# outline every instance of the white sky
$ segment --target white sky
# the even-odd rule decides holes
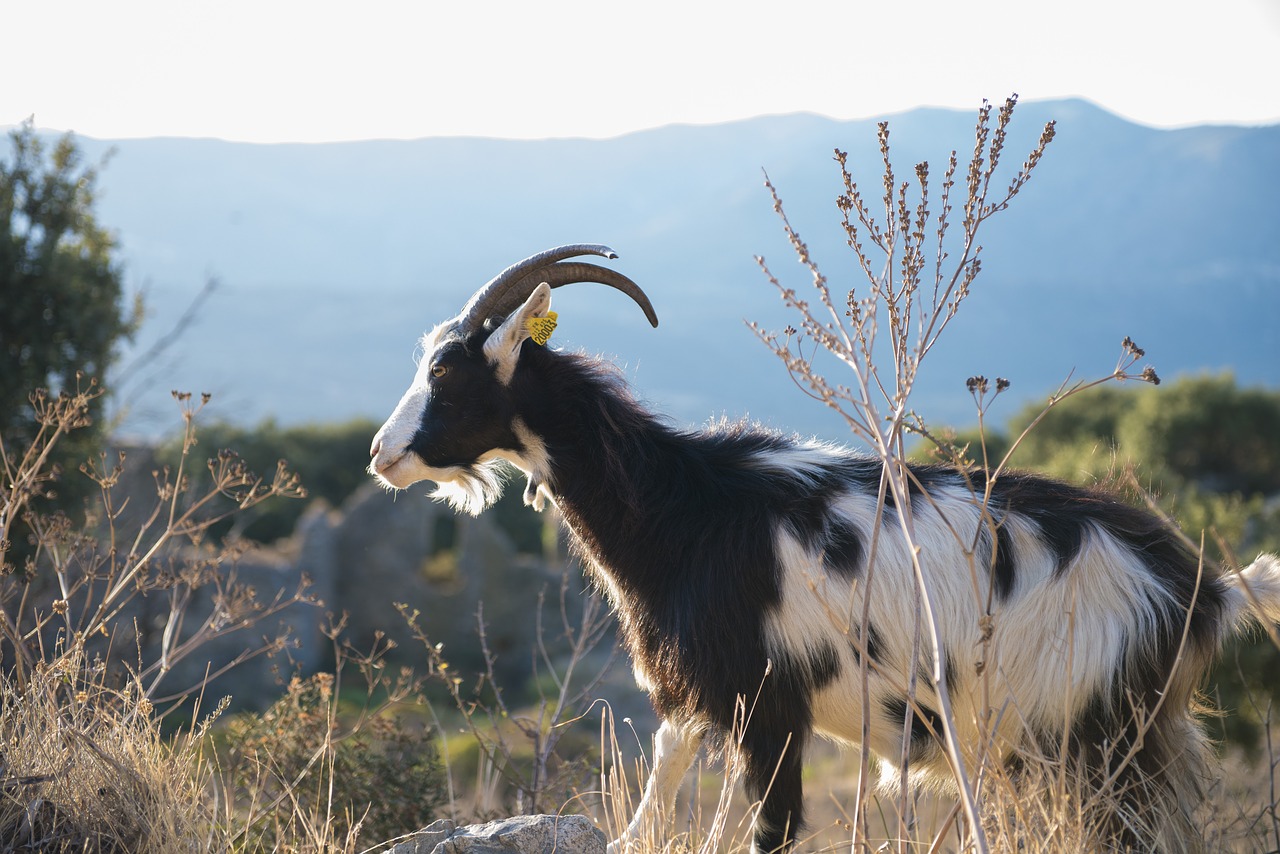
[[[997,102],[1016,90],[1025,101],[1078,95],[1134,120],[1162,127],[1208,122],[1267,123],[1280,121],[1280,0],[1080,0],[1050,4],[1021,0],[771,0],[648,0],[624,3],[607,0],[217,0],[4,0],[0,41],[0,126],[35,116],[37,125],[96,137],[193,136],[268,142],[467,135],[512,137],[609,136],[675,122],[710,123],[764,114],[810,111],[842,119],[881,115],[924,105],[975,108],[983,97]]]

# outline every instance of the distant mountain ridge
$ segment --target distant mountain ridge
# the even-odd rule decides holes
[[[555,295],[562,321],[554,342],[610,355],[622,364],[640,395],[679,424],[741,416],[842,441],[847,436],[840,421],[803,396],[743,322],[779,329],[790,321],[752,257],[759,254],[795,288],[807,287],[761,183],[765,169],[835,288],[859,284],[833,202],[842,189],[831,149],[843,148],[868,198],[881,194],[874,120],[843,122],[795,114],[710,126],[672,126],[604,140],[515,141],[459,138],[300,145],[260,145],[184,139],[79,140],[91,158],[115,150],[101,177],[100,220],[118,233],[129,282],[145,291],[154,314],[133,350],[136,355],[169,329],[210,275],[221,282],[177,347],[133,374],[119,396],[126,432],[149,434],[177,423],[166,397],[169,387],[215,393],[212,415],[247,424],[270,415],[285,423],[386,416],[412,375],[413,344],[424,329],[455,312],[472,290],[508,263],[553,244],[607,242],[621,254],[613,265],[639,282],[652,297],[662,324],[652,331],[631,303],[604,288],[570,288]],[[1032,148],[1046,119],[1057,119],[1058,136],[1029,186],[982,234],[984,270],[943,345],[926,362],[915,407],[932,420],[966,424],[974,419],[963,379],[978,372],[1014,381],[1006,415],[1022,400],[1044,395],[1073,370],[1088,377],[1111,369],[1125,334],[1134,337],[1163,375],[1231,368],[1243,382],[1280,385],[1280,212],[1280,126],[1155,130],[1128,123],[1083,101],[1024,103],[1017,108],[1005,159],[1012,168]],[[896,172],[906,177],[918,160],[929,160],[935,186],[953,147],[964,161],[972,147],[972,112],[924,109],[889,117]]]

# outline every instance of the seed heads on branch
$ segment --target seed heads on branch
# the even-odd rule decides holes
[[[908,405],[920,365],[969,294],[981,268],[977,232],[986,219],[1003,210],[1025,184],[1054,134],[1053,122],[1046,125],[1039,142],[1003,196],[992,200],[988,190],[1004,149],[1017,95],[999,109],[994,133],[990,125],[991,105],[984,101],[977,118],[973,154],[968,163],[960,234],[951,236],[951,196],[959,163],[952,150],[941,188],[932,266],[924,245],[935,217],[930,207],[928,163],[914,167],[914,182],[896,180],[890,152],[888,123],[879,123],[877,137],[883,169],[880,221],[864,199],[850,171],[847,152],[835,150],[844,190],[836,200],[846,238],[866,282],[850,288],[836,309],[827,280],[785,214],[779,194],[766,177],[766,184],[791,246],[810,276],[818,298],[814,304],[801,299],[772,274],[762,257],[756,259],[786,305],[799,316],[782,337],[750,324],[758,336],[784,363],[794,382],[811,396],[841,414],[853,433],[868,443],[884,464],[884,485],[899,526],[915,574],[919,609],[934,667],[930,675],[936,691],[943,739],[961,792],[962,807],[978,851],[988,850],[978,817],[975,790],[960,749],[949,696],[934,595],[923,570],[921,545],[916,542],[905,453],[905,433],[926,428]],[[855,380],[850,386],[829,383],[813,361],[822,350],[852,372]],[[980,403],[990,389],[987,379],[974,376],[968,386]],[[875,343],[882,330],[887,336],[893,358],[886,364]],[[1008,381],[997,378],[996,395],[1008,388]],[[874,259],[862,240],[878,250]]]
[[[892,162],[888,122],[878,123],[877,138],[882,168],[881,211],[867,203],[849,167],[847,151],[835,150],[844,190],[835,198],[847,242],[866,281],[847,290],[837,311],[826,276],[819,269],[806,244],[787,219],[780,196],[766,175],[765,183],[793,250],[809,273],[818,298],[813,302],[801,299],[794,289],[781,285],[762,258],[756,258],[786,304],[801,317],[782,338],[752,325],[760,339],[785,362],[796,383],[842,414],[856,434],[876,447],[890,442],[890,435],[878,426],[868,434],[861,426],[889,423],[891,433],[899,433],[919,367],[965,299],[982,268],[977,232],[984,221],[1004,209],[1027,182],[1055,134],[1054,122],[1046,124],[1038,142],[1002,195],[991,197],[991,185],[1008,140],[1009,126],[1017,99],[1015,94],[998,110],[992,127],[992,105],[984,101],[976,120],[973,153],[966,167],[964,214],[957,234],[953,229],[951,197],[960,163],[955,151],[950,152],[942,182],[936,215],[931,205],[928,162],[915,164],[912,181],[898,181]],[[856,382],[845,395],[832,389],[816,370],[806,345],[813,345],[813,357],[824,350],[854,371]],[[892,372],[874,355],[879,335],[886,335],[892,351]],[[882,408],[892,415],[887,420],[879,415]],[[926,247],[931,234],[937,241]]]

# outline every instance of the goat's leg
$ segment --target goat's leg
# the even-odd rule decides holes
[[[684,776],[692,764],[703,738],[701,729],[665,720],[656,733],[652,767],[642,799],[632,820],[624,833],[608,847],[608,854],[625,854],[628,848],[642,841],[652,829],[661,827],[672,811],[677,791]]]
[[[742,746],[746,753],[745,787],[749,800],[760,805],[755,823],[752,848],[753,854],[768,854],[785,850],[793,845],[803,819],[802,755],[807,732],[791,731],[790,739],[786,729],[762,727],[753,734],[749,727]]]

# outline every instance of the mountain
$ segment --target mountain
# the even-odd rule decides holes
[[[414,342],[432,324],[455,313],[472,291],[505,265],[554,244],[606,242],[621,254],[615,266],[647,289],[662,321],[653,331],[633,304],[609,289],[583,287],[557,292],[558,345],[604,353],[621,364],[641,396],[680,424],[747,415],[777,426],[842,440],[848,434],[840,420],[801,394],[743,321],[778,330],[791,320],[752,256],[764,255],[773,271],[797,289],[808,287],[808,274],[795,260],[762,182],[766,170],[795,224],[837,291],[860,283],[834,201],[842,188],[832,149],[843,148],[867,198],[881,193],[875,123],[790,114],[711,126],[672,126],[604,140],[519,141],[451,138],[308,145],[255,145],[191,139],[79,140],[91,158],[114,151],[100,178],[99,219],[118,233],[129,283],[144,292],[152,315],[122,364],[117,400],[126,433],[151,434],[178,425],[167,390],[212,391],[211,416],[248,424],[269,416],[286,423],[386,416],[412,377]],[[982,233],[984,268],[960,314],[924,367],[914,407],[935,422],[972,423],[975,414],[963,380],[973,374],[1009,377],[1014,386],[990,417],[1002,419],[1022,402],[1048,394],[1069,374],[1092,377],[1111,370],[1126,334],[1140,344],[1162,375],[1230,368],[1243,383],[1280,385],[1280,212],[1280,126],[1157,130],[1131,124],[1082,101],[1022,103],[1015,114],[1005,161],[1019,164],[1051,117],[1059,132],[1029,185]],[[921,109],[889,118],[895,170],[904,177],[919,160],[930,161],[935,195],[951,149],[972,150],[974,113]],[[158,359],[136,360],[171,329],[210,276],[219,282],[175,344]]]

